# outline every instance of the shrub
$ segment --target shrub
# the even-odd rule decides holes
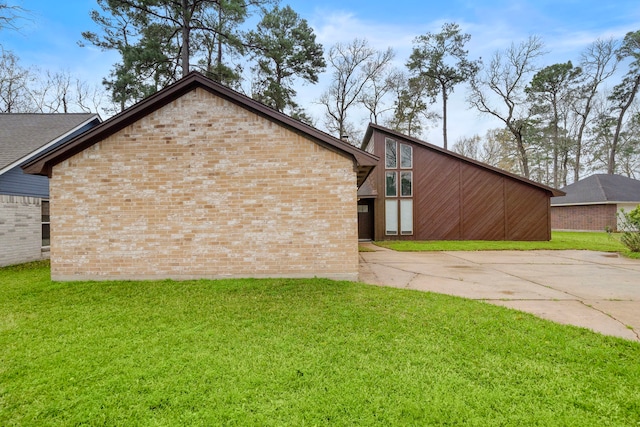
[[[618,215],[620,219],[621,231],[623,231],[620,241],[632,252],[640,252],[640,204],[636,208],[628,212],[621,209]]]

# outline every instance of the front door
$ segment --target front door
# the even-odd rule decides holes
[[[374,236],[374,220],[373,203],[374,199],[359,199],[358,202],[358,234],[359,240],[373,240]]]

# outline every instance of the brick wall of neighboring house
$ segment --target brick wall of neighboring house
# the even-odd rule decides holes
[[[196,89],[54,167],[51,182],[51,248],[52,276],[53,280],[116,279],[255,277],[323,277],[357,280],[358,263],[356,193],[357,187],[353,161],[202,89]]]
[[[48,257],[48,252],[42,252],[41,219],[41,198],[7,195],[0,195],[0,266],[10,265],[38,260]]]
[[[551,228],[557,230],[603,231],[609,228],[615,231],[617,228],[617,219],[616,212],[617,208],[615,204],[602,204],[599,205],[561,206],[551,206]]]

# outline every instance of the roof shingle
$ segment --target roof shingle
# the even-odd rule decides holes
[[[97,116],[95,114],[87,113],[59,114],[36,114],[24,113],[17,114],[4,113],[0,115],[0,170],[14,162],[28,155],[92,118]]]
[[[640,203],[640,181],[620,175],[600,174],[595,174],[562,188],[566,195],[561,197],[554,197],[550,200],[552,205],[583,204],[601,203],[628,202]]]

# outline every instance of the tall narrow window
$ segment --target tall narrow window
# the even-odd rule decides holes
[[[397,168],[397,144],[395,140],[389,139],[387,138],[385,141],[385,167],[388,169],[393,169]]]
[[[50,210],[49,201],[42,200],[41,205],[41,219],[42,227],[41,225],[42,231],[42,247],[46,247],[50,246]]]
[[[408,169],[412,168],[412,148],[410,145],[400,144],[400,167],[403,169]]]
[[[413,235],[413,199],[400,199],[400,226],[402,235]]]
[[[388,197],[397,197],[398,193],[397,188],[397,173],[392,171],[387,171],[386,174],[386,188],[385,195]]]
[[[400,179],[401,197],[410,197],[413,195],[412,190],[412,172],[408,171],[401,171],[400,174]]]
[[[385,211],[386,235],[398,235],[398,203],[396,199],[385,200]]]
[[[413,199],[414,195],[413,176],[413,146],[407,143],[401,143],[389,138],[385,138],[385,169],[384,173],[385,187],[385,235],[401,235],[408,236],[414,234],[414,228]]]

